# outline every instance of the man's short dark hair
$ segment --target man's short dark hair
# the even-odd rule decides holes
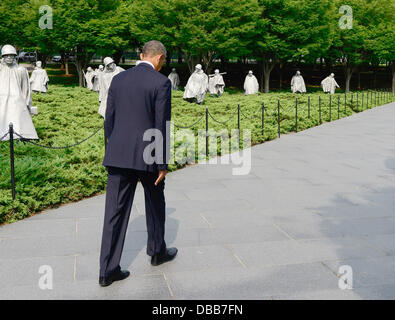
[[[166,58],[167,52],[165,46],[159,41],[153,40],[148,42],[144,45],[142,52],[144,56],[148,57],[152,57],[163,54]]]

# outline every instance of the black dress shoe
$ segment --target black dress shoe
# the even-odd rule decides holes
[[[151,263],[153,266],[157,266],[166,262],[173,260],[177,254],[178,250],[177,248],[167,248],[164,253],[154,255],[151,259]]]
[[[106,277],[101,277],[99,278],[99,282],[100,286],[105,287],[109,286],[110,285],[115,281],[118,281],[126,279],[130,274],[130,272],[128,271],[124,271],[120,270],[120,271],[114,273]]]

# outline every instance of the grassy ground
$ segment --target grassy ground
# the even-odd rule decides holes
[[[13,202],[11,196],[9,153],[9,142],[0,142],[0,223],[7,223],[17,221],[49,207],[82,199],[105,191],[106,173],[101,164],[104,154],[104,141],[103,132],[101,131],[88,141],[74,148],[62,150],[48,150],[16,140],[15,149],[16,187],[17,199]],[[242,129],[250,129],[252,133],[252,145],[277,138],[278,125],[277,100],[281,101],[280,117],[282,134],[296,130],[295,113],[295,99],[299,98],[298,111],[298,131],[303,130],[320,124],[318,100],[321,96],[321,122],[330,121],[329,96],[318,92],[313,92],[306,95],[296,95],[286,92],[282,92],[244,96],[242,92],[235,90],[228,90],[221,98],[207,97],[204,106],[188,103],[182,99],[182,92],[174,92],[172,118],[175,124],[181,126],[188,126],[204,116],[201,121],[193,128],[194,132],[205,128],[205,117],[206,105],[217,122],[209,118],[209,128],[218,131],[222,129],[236,129],[238,123],[236,110],[239,103],[241,111],[240,122]],[[48,69],[51,79],[48,94],[36,94],[33,98],[33,105],[39,107],[39,114],[33,118],[40,140],[40,144],[56,146],[69,145],[82,140],[103,126],[103,120],[97,113],[98,107],[97,94],[74,85],[75,77],[63,77],[60,71]],[[351,105],[351,94],[347,96],[347,104],[345,108],[344,94],[333,95],[331,114],[332,121],[356,113],[356,93],[354,97],[353,107]],[[265,132],[262,136],[262,102],[265,102]],[[174,170],[183,165],[177,163],[169,168]],[[310,97],[310,119],[308,115],[308,97]],[[362,110],[360,93],[358,111]],[[364,109],[367,108],[365,91],[364,96]],[[369,107],[373,107],[371,100],[369,95]],[[340,104],[338,110],[338,96],[340,96]],[[229,120],[226,124],[219,123]],[[180,141],[175,145],[181,145]]]

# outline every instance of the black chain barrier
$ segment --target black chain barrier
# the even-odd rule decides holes
[[[101,127],[98,129],[92,134],[86,138],[72,145],[65,146],[59,147],[47,146],[39,144],[29,139],[27,139],[16,132],[14,130],[14,134],[23,140],[20,141],[24,141],[26,142],[42,148],[50,149],[55,150],[69,149],[77,146],[85,142],[96,135],[97,133],[103,129],[103,127]]]
[[[3,139],[9,135],[9,133],[8,131],[5,135],[0,138],[0,141],[4,140]]]
[[[250,120],[256,119],[261,117],[261,115],[262,114],[258,115],[258,112],[255,112],[255,115],[251,116],[253,117],[246,116],[242,110],[240,108],[240,112],[243,117],[243,119]],[[261,107],[258,111],[261,113],[261,111]],[[265,112],[267,112],[266,109]]]
[[[189,126],[181,126],[174,124],[174,126],[180,129],[188,129],[193,127],[203,120],[203,119],[205,115],[203,115],[200,119],[191,125]]]
[[[43,145],[26,138],[14,131],[12,123],[10,124],[9,131],[0,138],[0,142],[10,134],[10,149],[11,171],[12,197],[15,201],[15,191],[14,148],[14,135],[18,136],[23,141],[42,148],[56,150],[69,149],[77,146],[85,142],[93,137],[104,128],[102,126],[86,138],[74,144],[60,147]],[[192,128],[201,122],[206,117],[206,153],[208,156],[208,124],[209,117],[217,123],[225,125],[231,121],[237,115],[238,128],[240,131],[240,115],[249,120],[260,118],[259,114],[255,114],[251,117],[247,116],[241,109],[239,104],[235,111],[227,121],[219,121],[212,115],[207,107],[205,114],[200,117],[196,122],[188,126],[182,126],[174,124],[174,126],[180,129],[187,129]],[[280,99],[278,99],[276,109],[273,113],[268,111],[268,109],[263,104],[261,109],[262,127],[262,134],[264,138],[265,118],[265,114],[277,118],[278,132],[278,137],[280,137],[281,131],[281,123],[285,118],[281,119],[282,111],[289,112],[295,109],[295,128],[298,132],[298,125],[297,121],[298,115],[298,108],[303,109],[296,99],[296,106],[287,109],[281,106]],[[367,108],[371,108],[373,105],[377,107],[380,103],[384,103],[393,101],[394,93],[387,90],[383,91],[368,91],[366,99]],[[330,98],[329,105],[322,105],[321,95],[320,97],[319,95],[318,104],[320,123],[322,123],[321,113],[323,108],[332,108],[332,103],[336,102]],[[338,118],[340,117],[340,96],[338,96],[337,104]],[[344,96],[345,113],[347,110],[347,93]],[[354,110],[353,93],[351,96],[351,109]],[[309,96],[308,104],[309,120],[310,118],[310,98]],[[358,109],[359,99],[359,95],[357,94],[356,106]],[[363,109],[363,99],[364,95],[362,93],[362,111]],[[369,104],[369,92],[370,94],[370,107]],[[331,113],[330,115],[329,121],[331,121]]]
[[[213,116],[207,108],[208,115],[212,118],[212,119],[214,122],[225,125],[234,118],[237,113],[239,108],[236,108],[236,109],[232,116],[227,120],[223,122],[216,120]]]

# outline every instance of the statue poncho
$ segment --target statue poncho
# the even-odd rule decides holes
[[[257,78],[250,72],[246,77],[244,84],[245,95],[255,94],[258,93],[259,89],[259,84]]]
[[[168,78],[169,78],[172,84],[172,90],[178,90],[178,87],[180,83],[179,75],[177,73],[175,69],[173,69],[173,71],[169,74]]]
[[[223,76],[218,72],[220,71],[216,70],[215,75],[211,76],[210,75],[208,87],[210,94],[214,95],[218,95],[221,96],[224,92],[225,83],[223,79]]]
[[[296,75],[294,76],[293,77],[291,81],[291,89],[293,93],[298,93],[296,92],[302,93],[306,93],[306,89],[305,82],[299,71],[298,71]]]
[[[321,82],[321,86],[322,86],[324,92],[327,93],[334,94],[337,86],[339,88],[341,87],[339,86],[334,78],[334,74],[332,74],[326,78]]]
[[[116,66],[113,72],[108,72],[108,70],[107,69],[100,74],[99,79],[99,95],[100,107],[98,113],[104,118],[105,118],[107,103],[108,93],[113,77],[122,72],[125,71],[123,68]]]
[[[24,67],[22,67],[15,63],[10,66],[4,63],[0,63],[0,138],[9,131],[9,124],[13,123],[14,131],[27,139],[39,139],[32,121],[29,109],[31,106],[31,91],[28,72]],[[14,139],[20,139],[18,136],[14,135]],[[9,136],[3,140],[9,140]]]
[[[47,85],[49,81],[49,79],[46,70],[42,69],[39,65],[33,71],[30,80],[31,89],[32,91],[46,93],[47,91]]]
[[[87,70],[87,71],[84,76],[86,81],[86,85],[87,89],[92,90],[93,90],[93,80],[94,82],[95,73],[91,67],[90,66]]]
[[[99,78],[103,71],[103,70],[99,68],[100,69],[95,69],[93,78],[92,79],[93,88],[91,89],[95,92],[99,92]]]
[[[208,77],[204,72],[203,70],[199,69],[197,69],[190,77],[186,86],[183,98],[186,99],[196,98],[198,103],[202,103],[204,100],[208,87]]]

